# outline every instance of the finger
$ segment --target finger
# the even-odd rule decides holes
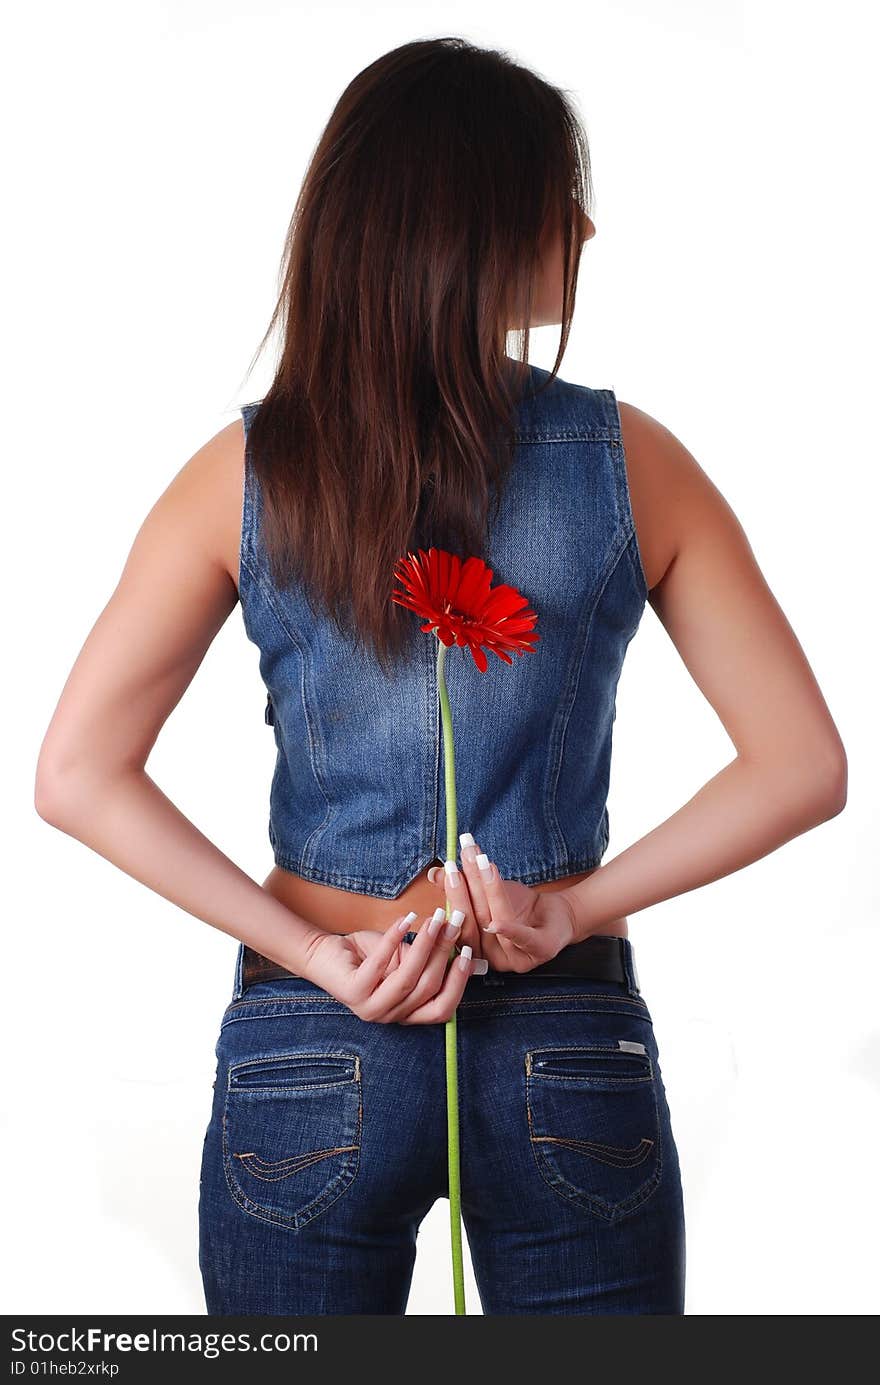
[[[437,941],[421,973],[412,988],[400,1003],[385,1011],[382,1016],[383,1023],[402,1022],[411,1013],[432,999],[443,986],[446,970],[453,955],[451,950],[460,941],[461,925],[450,919],[440,930]]]
[[[484,930],[484,936],[495,937],[504,944],[514,944],[525,951],[534,951],[538,943],[538,931],[532,926],[511,920],[498,922],[494,920]]]
[[[397,954],[403,936],[419,916],[411,911],[405,916],[395,919],[385,931],[380,943],[357,967],[353,992],[353,1000],[370,994],[379,980],[383,978],[389,965]]]
[[[500,935],[482,931],[482,954],[488,961],[490,966],[495,970],[512,970],[517,949]]]
[[[461,934],[458,940],[460,945],[469,944],[477,957],[482,956],[483,948],[482,938],[470,895],[467,879],[453,858],[445,860],[442,875],[442,882],[451,912],[459,911],[465,916]]]
[[[462,857],[469,884],[469,889],[482,935],[482,950],[492,966],[501,969],[512,969],[517,959],[515,951],[508,940],[493,929],[487,932],[496,918],[493,907],[498,908],[496,889],[493,896],[492,871],[486,872],[480,869],[480,862],[488,862],[488,858],[470,834],[462,834]],[[502,894],[508,917],[510,912],[506,896]],[[499,875],[496,867],[493,874]]]
[[[457,909],[464,913],[465,917],[459,944],[470,943],[476,957],[483,957],[485,949],[470,895],[467,878],[458,867],[455,861],[450,859],[441,866],[432,867],[427,873],[428,880],[442,895],[447,902],[451,913]]]
[[[473,973],[475,961],[467,944],[461,953],[449,964],[442,987],[433,998],[410,1013],[403,1023],[433,1024],[445,1023],[458,1007],[469,979]]]
[[[487,923],[501,924],[513,917],[516,912],[508,896],[505,881],[501,878],[496,865],[484,853],[476,853],[475,864],[479,874],[480,882],[488,907],[490,918]]]
[[[479,845],[470,833],[462,833],[459,838],[461,846],[462,872],[465,878],[470,906],[469,921],[472,917],[481,931],[478,943],[474,948],[475,955],[484,957],[494,969],[512,969],[514,963],[518,960],[515,949],[502,937],[481,930],[493,921],[485,885],[475,858],[481,853]],[[451,891],[448,882],[449,874],[446,863],[443,868],[435,867],[428,871],[428,879],[452,897],[458,889],[453,880]],[[474,938],[466,922],[461,941],[470,943],[474,946]],[[460,906],[468,912],[463,902]]]
[[[484,884],[475,860],[481,850],[470,833],[463,833],[460,837],[462,868],[466,878],[473,911],[477,923],[480,928],[491,921],[491,913]]]
[[[367,1013],[361,1008],[361,1014],[370,1019],[385,1019],[392,1009],[405,1000],[418,982],[431,955],[441,939],[447,926],[444,908],[438,907],[433,916],[425,920],[408,949],[406,957],[391,975],[379,981],[366,999]]]

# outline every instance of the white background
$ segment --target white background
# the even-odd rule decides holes
[[[304,5],[256,0],[99,3],[21,5],[7,22],[3,114],[9,154],[4,232],[6,575],[4,1101],[5,1312],[205,1312],[197,1263],[197,1186],[219,1020],[231,988],[236,942],[161,899],[35,815],[32,794],[37,750],[72,662],[115,585],[139,522],[188,456],[267,386],[273,353],[243,378],[272,308],[283,235],[310,153],[340,92],[360,68],[401,41],[453,33],[509,52],[576,96],[592,148],[598,233],[583,255],[575,327],[561,376],[603,388],[659,417],[689,447],[733,505],[819,679],[850,755],[850,799],[843,814],[734,876],[631,917],[631,933],[657,1033],[683,1170],[688,1212],[688,1314],[866,1314],[876,1311],[878,1084],[876,821],[876,238],[874,62],[865,6],[580,0],[578,4]],[[161,736],[148,770],[183,811],[255,879],[270,871],[266,798],[275,749],[265,731],[257,657],[235,609]],[[649,607],[620,681],[611,800],[611,857],[672,813],[733,756],[730,743]],[[423,1224],[409,1312],[449,1313],[448,1202],[439,1201]],[[559,334],[548,328],[534,336],[532,360],[550,366]],[[468,1309],[480,1311],[468,1266]]]

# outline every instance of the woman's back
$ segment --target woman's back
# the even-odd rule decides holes
[[[494,657],[482,673],[466,650],[456,649],[447,668],[453,723],[460,728],[455,754],[459,821],[479,835],[503,876],[534,885],[579,877],[598,866],[608,842],[607,797],[616,688],[627,645],[638,627],[647,593],[630,503],[617,406],[613,392],[573,385],[533,366],[531,390],[518,407],[515,454],[496,518],[490,523],[486,558],[494,581],[516,587],[537,613],[537,648],[506,665]],[[248,446],[245,469],[238,587],[247,635],[260,651],[260,668],[268,693],[265,715],[275,734],[277,757],[270,798],[269,834],[276,865],[315,884],[384,900],[396,899],[440,856],[446,812],[435,660],[414,616],[409,644],[388,677],[368,649],[358,648],[296,584],[278,589],[261,540],[261,490]],[[259,404],[242,409],[246,432]]]

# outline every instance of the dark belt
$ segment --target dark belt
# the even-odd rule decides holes
[[[630,984],[626,963],[629,956],[634,988],[639,989],[629,939],[610,935],[594,935],[584,940],[566,946],[553,958],[530,969],[525,976],[577,977]],[[258,982],[297,975],[244,944],[242,964],[242,988]],[[412,941],[416,934],[411,932],[404,935],[404,941]],[[490,967],[488,975],[510,975],[505,972],[496,972]]]

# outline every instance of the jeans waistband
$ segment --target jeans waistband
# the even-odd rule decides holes
[[[490,969],[485,976],[470,978],[469,986],[478,981],[488,987],[499,984],[499,980],[513,975],[540,978],[547,976],[590,976],[589,957],[591,951],[600,951],[604,954],[612,954],[619,958],[622,984],[630,995],[641,996],[633,946],[629,938],[595,934],[595,945],[590,938],[562,949],[556,958],[526,973],[514,973]],[[235,1001],[241,998],[245,989],[244,978],[245,943],[240,943],[238,947],[231,1000]]]

